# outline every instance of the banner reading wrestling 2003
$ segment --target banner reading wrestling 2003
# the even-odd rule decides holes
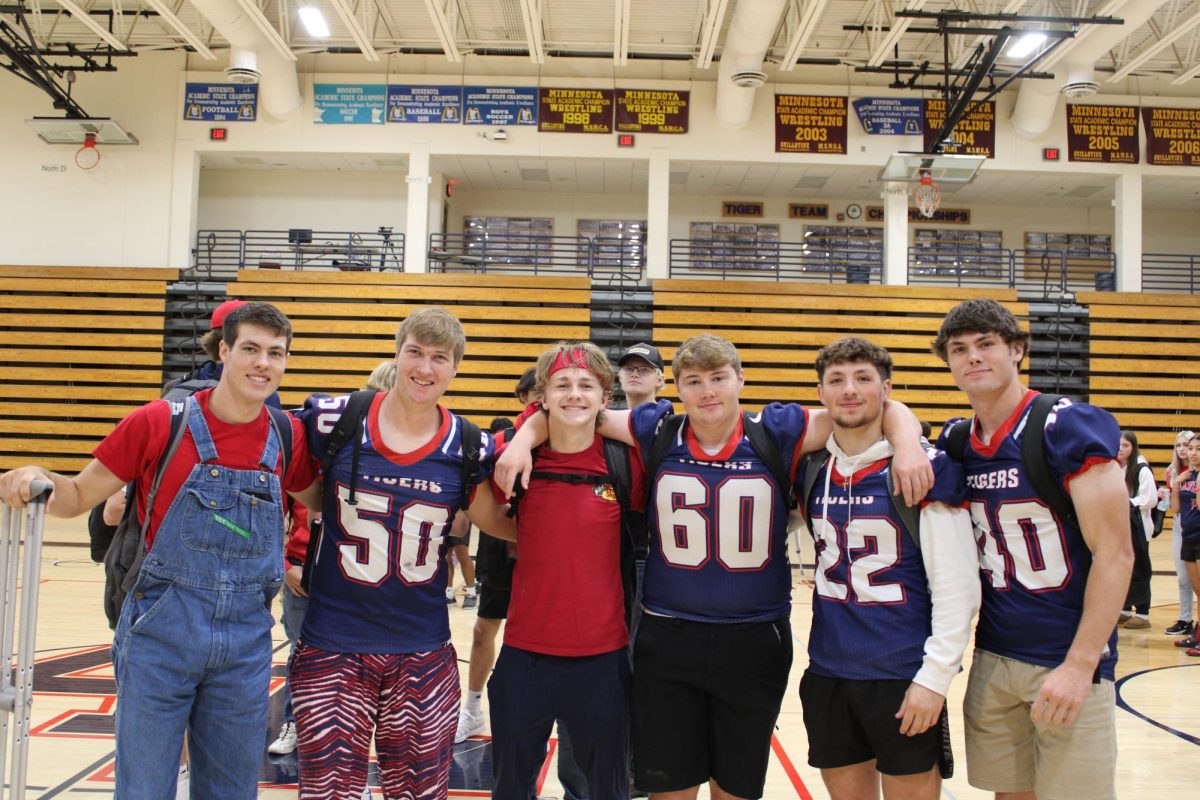
[[[775,151],[785,153],[842,154],[847,153],[847,98],[833,96],[784,95],[775,94]]]

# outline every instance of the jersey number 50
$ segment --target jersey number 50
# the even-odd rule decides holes
[[[357,506],[350,506],[348,487],[338,486],[339,525],[350,541],[339,544],[339,564],[346,577],[354,582],[375,585],[382,583],[392,571],[391,549],[392,531],[383,523],[392,517],[391,495],[366,492],[360,489],[356,491]],[[424,584],[433,579],[439,567],[439,550],[451,513],[444,507],[415,502],[401,510],[399,527],[400,543],[396,564],[398,577],[406,585]]]
[[[734,571],[755,571],[761,569],[771,558],[770,538],[774,491],[769,481],[761,477],[731,477],[722,482],[717,489],[715,509],[717,559],[727,569]],[[696,476],[664,474],[657,483],[655,503],[662,554],[669,564],[687,568],[698,568],[710,559],[710,517],[699,509],[709,505],[709,487]]]

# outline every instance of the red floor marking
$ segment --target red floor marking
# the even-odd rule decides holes
[[[64,721],[80,714],[94,715],[107,714],[112,714],[116,698],[110,695],[103,698],[98,707],[93,709],[81,708],[73,708],[54,717],[30,730],[30,735],[51,738],[86,739],[114,739],[114,734],[60,733],[49,732],[54,727]]]
[[[813,800],[812,796],[802,780],[779,740],[773,734],[771,742],[772,749],[775,753],[781,764],[796,790],[798,797],[802,800]]]

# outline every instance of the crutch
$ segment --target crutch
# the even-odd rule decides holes
[[[2,605],[0,609],[0,745],[0,800],[5,797],[3,778],[11,767],[10,792],[6,795],[13,800],[23,800],[25,793],[32,697],[36,626],[46,502],[53,487],[49,482],[34,480],[30,488],[31,499],[27,510],[0,506],[0,578],[3,582]],[[25,553],[24,571],[20,584],[18,580],[22,526],[24,529]],[[11,765],[5,761],[10,724],[13,732]],[[16,651],[15,685],[13,663],[13,642],[19,626],[20,639]],[[17,626],[18,591],[22,596],[20,601],[21,619]]]

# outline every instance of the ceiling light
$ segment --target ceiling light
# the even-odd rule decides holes
[[[1023,34],[1010,46],[1006,53],[1007,57],[1018,59],[1027,57],[1040,47],[1047,39],[1045,33],[1038,31],[1031,31]]]
[[[320,9],[314,6],[300,6],[298,10],[299,16],[307,33],[314,38],[326,38],[330,37],[330,30],[326,21]]]

